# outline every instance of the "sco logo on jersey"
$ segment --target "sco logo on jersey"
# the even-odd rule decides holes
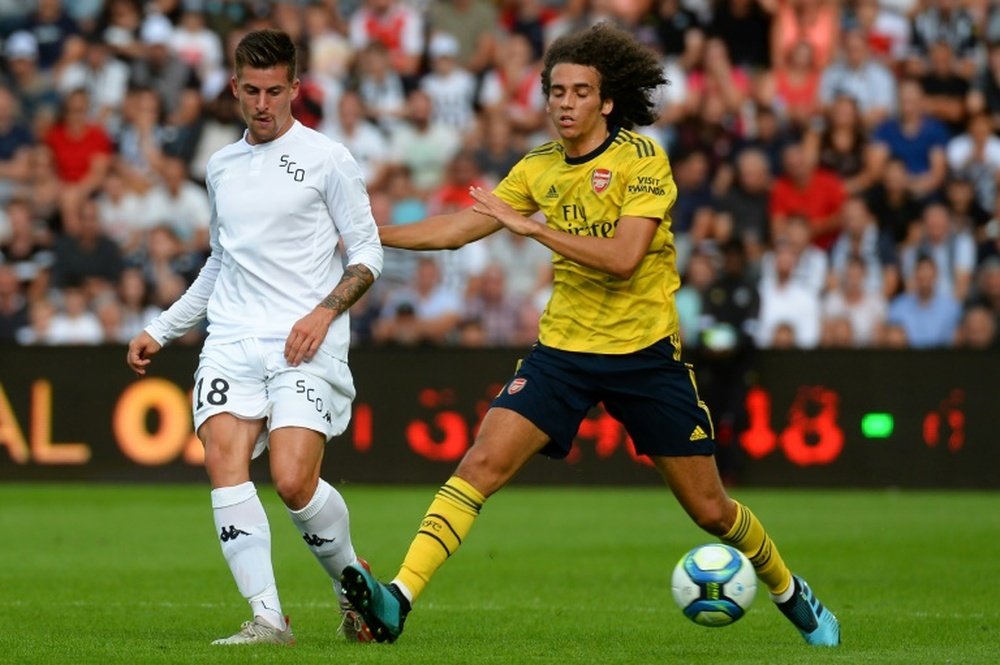
[[[303,182],[306,173],[304,169],[295,167],[296,162],[289,159],[291,158],[286,154],[280,156],[279,167],[284,167],[287,173],[292,175],[294,180],[297,182]]]

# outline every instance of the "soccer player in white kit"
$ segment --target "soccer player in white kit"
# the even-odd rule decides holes
[[[291,103],[299,91],[295,46],[287,34],[270,29],[248,33],[237,46],[232,88],[247,126],[243,139],[214,153],[207,166],[206,181],[212,205],[210,258],[185,294],[129,343],[127,364],[143,376],[153,354],[208,316],[208,332],[195,377],[193,400],[195,428],[204,445],[216,531],[238,588],[250,604],[253,616],[237,633],[212,644],[295,643],[286,616],[282,613],[271,561],[269,523],[250,476],[250,462],[268,446],[272,482],[308,546],[332,580],[344,614],[340,629],[349,640],[368,641],[370,633],[342,596],[338,578],[345,565],[359,561],[351,544],[348,509],[340,493],[319,477],[325,442],[346,429],[355,392],[347,362],[350,332],[347,310],[372,284],[382,269],[383,255],[360,167],[344,146],[298,123],[291,114]]]

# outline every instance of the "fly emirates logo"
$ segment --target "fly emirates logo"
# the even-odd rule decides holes
[[[581,204],[568,204],[561,206],[562,216],[568,232],[577,235],[601,237],[607,238],[612,236],[617,224],[617,220],[588,223],[586,210]]]

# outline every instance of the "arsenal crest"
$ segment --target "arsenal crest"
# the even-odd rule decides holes
[[[526,378],[519,377],[512,380],[509,385],[507,389],[508,394],[512,395],[518,392],[523,389],[527,382]]]
[[[597,168],[592,173],[591,180],[592,188],[595,193],[601,193],[607,188],[611,181],[612,174],[610,170],[602,168]]]

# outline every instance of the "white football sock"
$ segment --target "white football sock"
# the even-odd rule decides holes
[[[240,593],[249,601],[254,617],[260,617],[272,625],[283,630],[286,626],[278,597],[271,558],[271,543],[269,526],[266,515],[253,483],[249,481],[236,486],[212,489],[211,497],[217,536],[220,540],[223,554],[230,568]]]
[[[335,592],[340,593],[340,577],[344,568],[357,560],[356,554],[351,541],[348,509],[346,503],[340,493],[325,481],[320,478],[315,494],[306,506],[299,510],[288,509],[289,515],[303,537],[310,550],[333,581]]]

